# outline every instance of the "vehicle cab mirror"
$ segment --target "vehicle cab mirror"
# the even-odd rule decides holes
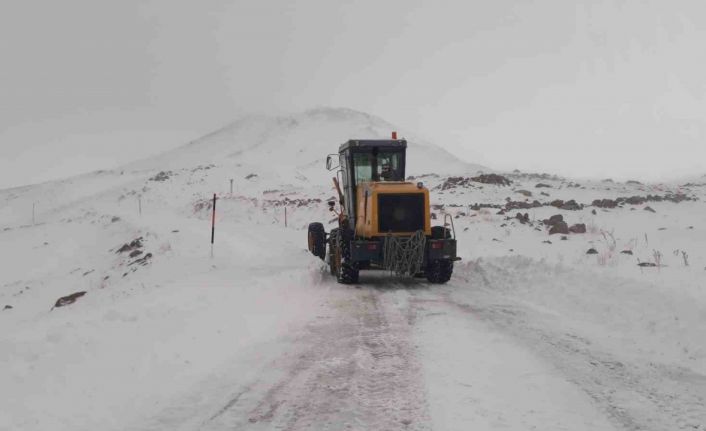
[[[327,156],[326,163],[326,169],[330,171],[339,167],[339,164],[336,164],[336,159],[335,161],[334,156],[337,156],[337,154],[331,154]]]

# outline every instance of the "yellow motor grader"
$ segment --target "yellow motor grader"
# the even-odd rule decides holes
[[[327,233],[322,223],[310,223],[308,229],[308,249],[316,256],[328,262],[331,274],[336,276],[338,282],[346,284],[358,282],[360,270],[375,269],[387,270],[399,276],[426,277],[431,283],[445,283],[450,279],[453,269],[453,261],[457,261],[455,232],[451,215],[445,214],[442,226],[431,226],[429,190],[420,182],[414,183],[405,181],[406,140],[397,138],[394,132],[391,140],[349,140],[341,145],[338,153],[327,156],[326,169],[337,172],[333,181],[338,194],[338,210],[334,199],[328,202],[329,210],[337,214],[337,226]]]

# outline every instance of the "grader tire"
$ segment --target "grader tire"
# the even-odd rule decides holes
[[[338,283],[345,284],[354,284],[358,282],[359,278],[359,269],[357,264],[351,261],[350,252],[350,241],[353,233],[348,230],[333,229],[330,234],[329,251],[329,261],[331,273],[336,276]]]
[[[449,260],[436,260],[431,262],[425,272],[428,281],[435,284],[442,284],[447,282],[450,280],[453,270],[453,261]]]
[[[328,249],[328,262],[331,275],[336,276],[340,265],[341,258],[340,257],[340,250],[337,245],[338,235],[338,228],[333,228],[329,234]]]
[[[325,259],[326,252],[325,231],[322,223],[315,222],[309,224],[308,229],[308,248],[311,253],[316,256],[323,260]]]

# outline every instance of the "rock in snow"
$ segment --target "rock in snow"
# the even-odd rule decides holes
[[[87,291],[80,291],[60,298],[55,302],[54,307],[60,307],[72,304],[79,298],[85,295]]]

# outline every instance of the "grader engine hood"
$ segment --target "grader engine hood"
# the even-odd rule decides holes
[[[395,236],[408,236],[421,229],[426,235],[431,235],[429,197],[429,191],[424,187],[420,187],[416,184],[405,182],[366,182],[357,185],[356,196],[356,220],[355,227],[357,236],[369,238],[391,234]]]

